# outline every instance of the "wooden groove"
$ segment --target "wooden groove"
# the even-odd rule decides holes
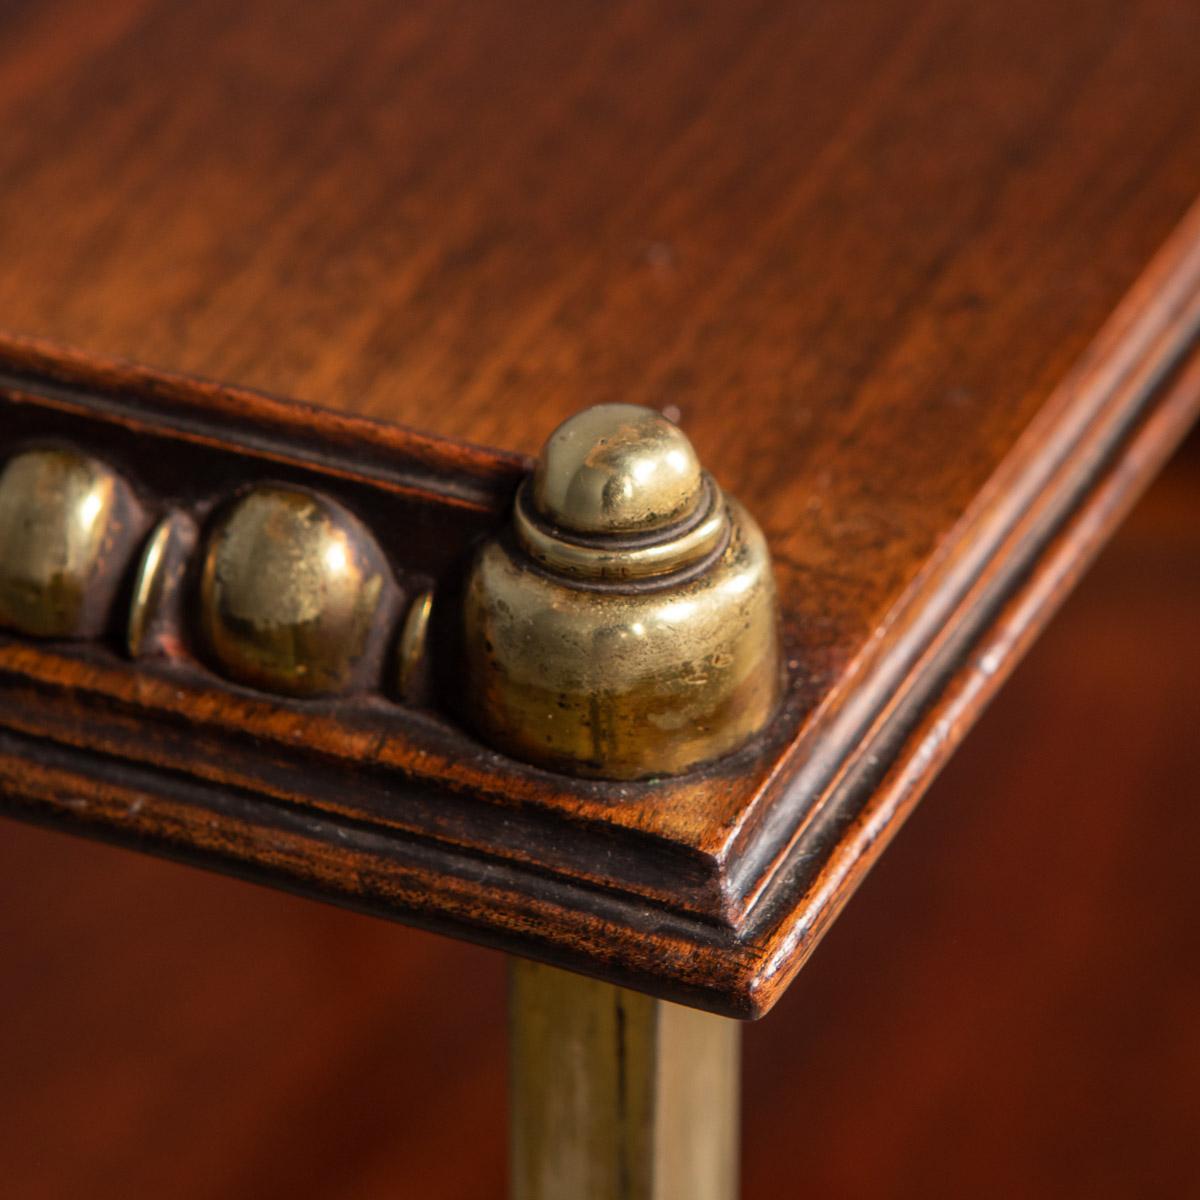
[[[441,503],[458,504],[492,515],[504,508],[529,462],[523,457],[440,438],[366,418],[283,400],[258,392],[174,375],[134,364],[104,361],[40,339],[0,332],[0,386],[13,404],[28,403],[84,418],[97,417],[126,428],[133,436],[173,437],[205,448],[222,448],[235,440],[241,453],[278,466],[319,469],[323,473],[393,491],[437,498]]]

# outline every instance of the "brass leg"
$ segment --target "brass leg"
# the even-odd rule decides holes
[[[740,1027],[734,1022],[524,960],[513,960],[510,973],[511,1108],[510,1163],[512,1200],[736,1200],[737,1184]]]

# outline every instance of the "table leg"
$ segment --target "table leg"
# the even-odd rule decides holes
[[[511,1106],[511,1200],[734,1200],[737,1192],[740,1041],[739,1023],[524,960],[512,960],[510,978]]]

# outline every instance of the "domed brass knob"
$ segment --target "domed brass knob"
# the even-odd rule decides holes
[[[729,534],[729,519],[723,496],[700,464],[686,435],[654,410],[625,404],[597,406],[565,421],[548,439],[530,481],[520,489],[513,521],[525,552],[552,571],[598,582],[664,575],[691,566],[715,552]]]
[[[653,410],[626,405],[604,405],[572,417],[550,436],[534,473],[518,492],[513,518],[515,537],[498,536],[483,545],[469,573],[464,602],[465,698],[470,717],[487,740],[517,757],[570,773],[625,780],[681,772],[732,751],[765,726],[779,701],[781,678],[775,594],[768,550],[755,521],[703,471],[685,434]]]
[[[338,693],[376,681],[399,592],[379,546],[357,519],[331,500],[298,488],[263,484],[242,496],[221,518],[208,539],[200,580],[200,626],[209,654],[227,677],[263,690],[298,696]]]
[[[140,508],[126,482],[105,463],[71,449],[54,447],[28,450],[9,459],[0,475],[0,624],[32,636],[81,639],[98,636],[105,628],[120,579],[146,522]]]
[[[536,511],[554,525],[574,533],[619,536],[632,535],[673,525],[695,512],[704,497],[704,475],[693,448],[680,429],[653,410],[625,403],[596,406],[565,421],[547,440],[533,476],[531,498]]]

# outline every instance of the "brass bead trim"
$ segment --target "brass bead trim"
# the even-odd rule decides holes
[[[396,685],[398,694],[403,700],[414,702],[418,697],[425,660],[427,639],[433,604],[433,592],[425,591],[416,597],[405,616],[398,644]]]
[[[126,632],[126,647],[130,657],[169,656],[179,651],[182,645],[181,628],[184,624],[184,591],[189,563],[198,539],[197,525],[187,513],[177,509],[158,522],[144,546],[135,573]]]
[[[165,586],[167,550],[173,531],[173,521],[168,518],[160,522],[152,534],[144,551],[136,573],[127,631],[127,648],[131,657],[137,658],[143,653],[148,628],[160,606]]]
[[[140,505],[125,480],[106,463],[74,449],[58,445],[22,451],[9,458],[0,471],[0,625],[34,637],[81,639],[97,637],[104,631],[120,580],[146,524]]]
[[[304,698],[375,692],[415,707],[428,703],[431,684],[429,633],[433,612],[433,591],[424,586],[407,605],[407,581],[369,527],[332,495],[297,484],[250,480],[228,495],[198,502],[195,510],[172,506],[153,515],[142,506],[143,494],[106,462],[58,440],[8,451],[0,460],[0,628],[36,638],[116,641],[131,660],[194,658],[225,679],[271,695]]]
[[[208,533],[198,588],[199,631],[210,659],[228,678],[263,691],[302,697],[346,693],[378,679],[380,648],[399,602],[399,591],[375,537],[352,514],[330,498],[297,486],[261,483],[238,495],[222,512]]]
[[[536,562],[554,572],[581,579],[611,581],[663,576],[696,564],[718,552],[729,535],[729,518],[719,490],[706,474],[704,480],[705,498],[692,518],[667,529],[634,538],[570,536],[542,521],[530,507],[527,482],[519,488],[514,511],[514,526],[522,546]]]

